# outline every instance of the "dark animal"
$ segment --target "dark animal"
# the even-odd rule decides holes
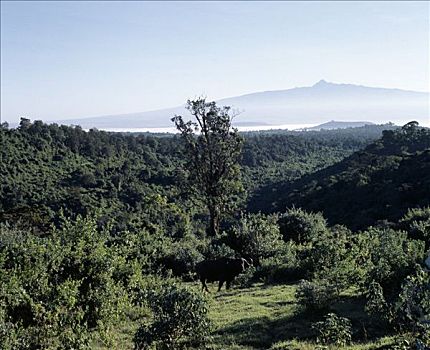
[[[220,291],[222,287],[224,282],[226,282],[226,289],[229,289],[232,282],[236,276],[245,271],[245,269],[252,265],[248,261],[242,258],[222,258],[214,260],[205,260],[201,262],[196,265],[196,271],[199,278],[202,284],[202,291],[205,290],[209,292],[206,282],[219,281],[218,291]]]

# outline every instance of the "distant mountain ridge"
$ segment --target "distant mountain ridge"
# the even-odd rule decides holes
[[[341,120],[345,122],[354,122],[364,119],[379,123],[392,122],[402,124],[411,120],[416,120],[423,124],[429,124],[429,93],[403,90],[371,87],[349,84],[342,84],[332,83],[322,80],[312,86],[308,87],[299,87],[290,89],[259,92],[218,100],[217,104],[230,106],[241,113],[234,120],[239,124],[257,125],[310,124],[319,124],[327,120]],[[175,114],[188,115],[184,105],[176,107],[145,112],[78,119],[59,120],[58,123],[80,125],[84,128],[91,128],[95,127],[100,129],[119,128],[143,128],[172,127],[171,119]]]
[[[362,127],[368,125],[375,125],[375,123],[363,121],[352,122],[336,121],[333,120],[313,127],[307,128],[305,129],[308,130],[325,130],[342,129],[349,128]]]

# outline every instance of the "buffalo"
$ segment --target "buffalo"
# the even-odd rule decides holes
[[[201,262],[196,265],[196,271],[199,278],[202,284],[202,291],[205,290],[209,292],[206,282],[210,282],[219,281],[218,291],[220,291],[222,287],[224,282],[226,282],[226,289],[229,289],[232,282],[236,276],[245,271],[246,268],[252,266],[246,259],[242,258],[221,258],[214,260],[205,260]]]

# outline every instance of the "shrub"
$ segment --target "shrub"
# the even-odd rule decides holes
[[[128,298],[122,285],[114,279],[118,261],[115,252],[108,246],[105,234],[97,232],[95,220],[78,218],[75,222],[65,221],[61,230],[54,231],[51,236],[41,237],[2,227],[0,238],[0,332],[3,333],[0,339],[0,348],[5,349],[70,348],[79,349],[88,348],[91,332],[97,332],[108,342],[108,331],[113,322],[117,320]]]
[[[242,273],[234,279],[233,284],[245,288],[251,287],[254,282],[256,282],[255,276],[256,268],[252,266],[250,267],[249,267]]]
[[[277,223],[277,217],[274,215],[267,216],[260,214],[251,214],[243,215],[240,220],[225,237],[225,242],[234,250],[244,257],[251,258],[256,266],[260,265],[260,260],[266,258],[274,256],[283,248],[283,243]]]
[[[368,285],[373,281],[380,284],[386,297],[396,298],[400,290],[401,283],[408,275],[414,271],[415,264],[420,263],[424,260],[424,242],[417,240],[408,239],[407,233],[390,229],[385,229],[371,228],[365,233],[371,243],[370,250],[370,261],[369,272],[365,283]]]
[[[63,258],[60,264],[58,273],[57,280],[79,281],[78,305],[86,311],[83,320],[90,328],[107,328],[110,322],[115,321],[120,315],[123,303],[128,300],[122,284],[114,278],[119,267],[121,260],[113,248],[109,246],[108,233],[97,231],[97,225],[95,219],[78,217],[75,221],[65,220],[60,230],[53,232],[53,237],[58,237],[60,246],[56,248],[62,251]]]
[[[325,317],[323,321],[316,322],[312,324],[312,328],[316,331],[317,335],[317,342],[324,344],[334,344],[340,346],[344,346],[351,342],[351,321],[347,318],[340,317],[333,313],[328,313]]]
[[[307,266],[313,279],[323,279],[334,286],[338,292],[349,287],[355,281],[357,272],[356,263],[355,249],[353,249],[352,232],[342,226],[337,225],[328,230],[319,234],[319,236],[314,238],[309,253],[308,262]]]
[[[135,304],[139,306],[146,311],[147,315],[151,313],[150,300],[152,300],[155,295],[161,294],[164,290],[168,289],[172,285],[178,282],[177,278],[169,276],[160,276],[160,274],[145,274],[139,282],[139,289],[135,293]]]
[[[279,259],[273,258],[269,258],[262,261],[260,266],[255,270],[254,275],[254,280],[262,282],[266,284],[274,284],[283,283],[291,281],[290,276],[290,272],[289,265],[283,263]]]
[[[397,321],[400,326],[416,333],[425,333],[424,331],[428,329],[430,318],[430,276],[429,272],[424,270],[418,265],[415,272],[404,280],[400,294],[394,306],[394,311],[397,317]]]
[[[328,308],[333,301],[337,298],[336,289],[326,281],[323,280],[319,281],[312,281],[302,280],[297,288],[295,296],[299,304],[310,310],[320,310]]]
[[[399,222],[400,228],[406,230],[411,238],[415,239],[419,239],[427,243],[427,248],[430,248],[430,207],[426,207],[422,208],[413,208],[408,210],[408,211]]]
[[[205,299],[199,294],[197,294],[185,288],[180,288],[174,285],[172,285],[160,291],[150,294],[148,300],[153,313],[153,318],[152,322],[141,325],[134,337],[135,350],[152,348],[159,349],[181,349],[189,347],[191,345],[195,346],[204,343],[205,337],[209,334],[210,325],[208,317],[208,312]]]
[[[406,331],[409,333],[396,342],[396,348],[415,348],[410,344],[416,344],[416,348],[428,348],[430,345],[430,274],[417,265],[414,273],[404,279],[402,285],[399,295],[388,302],[384,297],[382,287],[376,282],[371,283],[366,294],[367,302],[365,308],[366,312],[377,320],[387,322],[390,326],[398,331]]]
[[[294,242],[291,241],[284,244],[282,251],[278,252],[278,255],[261,260],[261,264],[257,267],[253,278],[257,281],[261,281],[267,284],[271,284],[284,283],[298,280],[304,276],[304,272],[301,265],[301,262],[298,258],[298,248]]]
[[[236,252],[220,239],[212,239],[212,241],[208,244],[204,253],[204,254],[207,259],[216,259],[226,257],[230,257],[235,256]]]
[[[167,242],[163,250],[163,255],[157,263],[165,269],[171,270],[174,276],[179,276],[191,278],[194,273],[195,265],[203,259],[203,255],[199,250],[203,250],[201,242],[193,236],[189,236],[177,242]]]
[[[372,281],[368,288],[368,289],[365,295],[366,299],[365,310],[368,315],[375,319],[390,322],[392,321],[392,311],[389,304],[386,301],[383,292],[383,290],[379,283]]]
[[[278,223],[282,237],[286,241],[292,240],[298,243],[306,243],[311,241],[315,238],[320,236],[327,231],[327,225],[325,220],[321,213],[309,213],[299,208],[291,208],[279,217]]]
[[[412,333],[404,333],[395,337],[393,343],[390,347],[390,350],[426,350],[430,349],[430,327],[427,327],[425,334],[418,335],[418,336]]]

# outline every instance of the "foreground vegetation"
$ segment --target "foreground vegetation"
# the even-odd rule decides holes
[[[167,275],[151,275],[159,267],[145,263],[149,253],[137,257],[130,240],[120,243],[109,238],[105,231],[97,232],[95,221],[79,219],[75,222],[65,221],[63,230],[54,232],[48,237],[39,237],[3,227],[1,236],[2,250],[1,300],[2,312],[2,347],[6,349],[65,348],[130,348],[135,344],[155,343],[158,348],[198,348],[202,346],[219,349],[310,348],[316,344],[333,344],[340,348],[349,345],[359,348],[375,348],[388,342],[398,344],[428,344],[428,326],[425,321],[429,315],[430,287],[429,275],[420,266],[424,256],[424,241],[408,239],[406,234],[392,229],[371,229],[347,239],[345,229],[322,227],[323,231],[314,231],[319,226],[309,226],[308,237],[315,234],[312,241],[283,243],[279,229],[272,224],[272,234],[278,232],[278,241],[256,267],[238,280],[238,289],[203,296],[199,285],[184,283]],[[281,229],[293,234],[292,222],[304,219],[303,213],[297,211],[284,214]],[[308,279],[297,282],[290,281],[293,276]],[[363,266],[363,254],[370,254]],[[274,238],[266,235],[259,242]],[[344,248],[352,243],[351,249]]]
[[[327,133],[248,135],[243,138],[230,129],[228,111],[200,101],[198,114],[210,125],[205,136],[194,135],[188,124],[180,124],[193,152],[185,151],[180,138],[114,134],[24,121],[16,131],[2,124],[2,173],[0,219],[0,344],[1,349],[41,349],[132,348],[137,349],[309,349],[317,348],[385,349],[427,349],[430,345],[430,274],[424,261],[430,250],[429,164],[430,132],[414,123],[384,132],[381,138],[372,142],[376,134],[350,131]],[[237,289],[204,295],[195,281],[194,267],[202,260],[235,256],[246,258],[254,265],[236,280]],[[235,143],[234,157],[222,156],[230,136]],[[289,182],[281,192],[275,185],[280,178]],[[196,161],[205,166],[205,171],[195,171]]]
[[[322,345],[315,342],[315,335],[311,327],[312,323],[319,321],[322,317],[311,313],[307,313],[297,301],[295,294],[298,284],[293,282],[285,285],[272,285],[256,284],[250,287],[244,288],[237,286],[230,291],[224,291],[207,296],[210,311],[209,316],[213,324],[213,330],[206,348],[213,349],[237,350],[270,349],[314,349]],[[359,298],[353,290],[343,293],[340,300],[333,305],[333,310],[340,315],[348,317],[357,325],[367,319],[362,307],[364,300]],[[125,349],[133,349],[133,335],[138,326],[138,322],[129,319],[116,329],[112,337],[116,340],[110,348]],[[361,336],[358,334],[353,336],[353,344],[345,346],[331,346],[332,349],[376,349],[395,344],[396,340],[395,336],[375,337],[371,339],[356,341]],[[92,345],[98,349],[107,349],[101,343]],[[192,288],[197,291],[200,287],[194,284]],[[211,289],[215,292],[215,288]]]

